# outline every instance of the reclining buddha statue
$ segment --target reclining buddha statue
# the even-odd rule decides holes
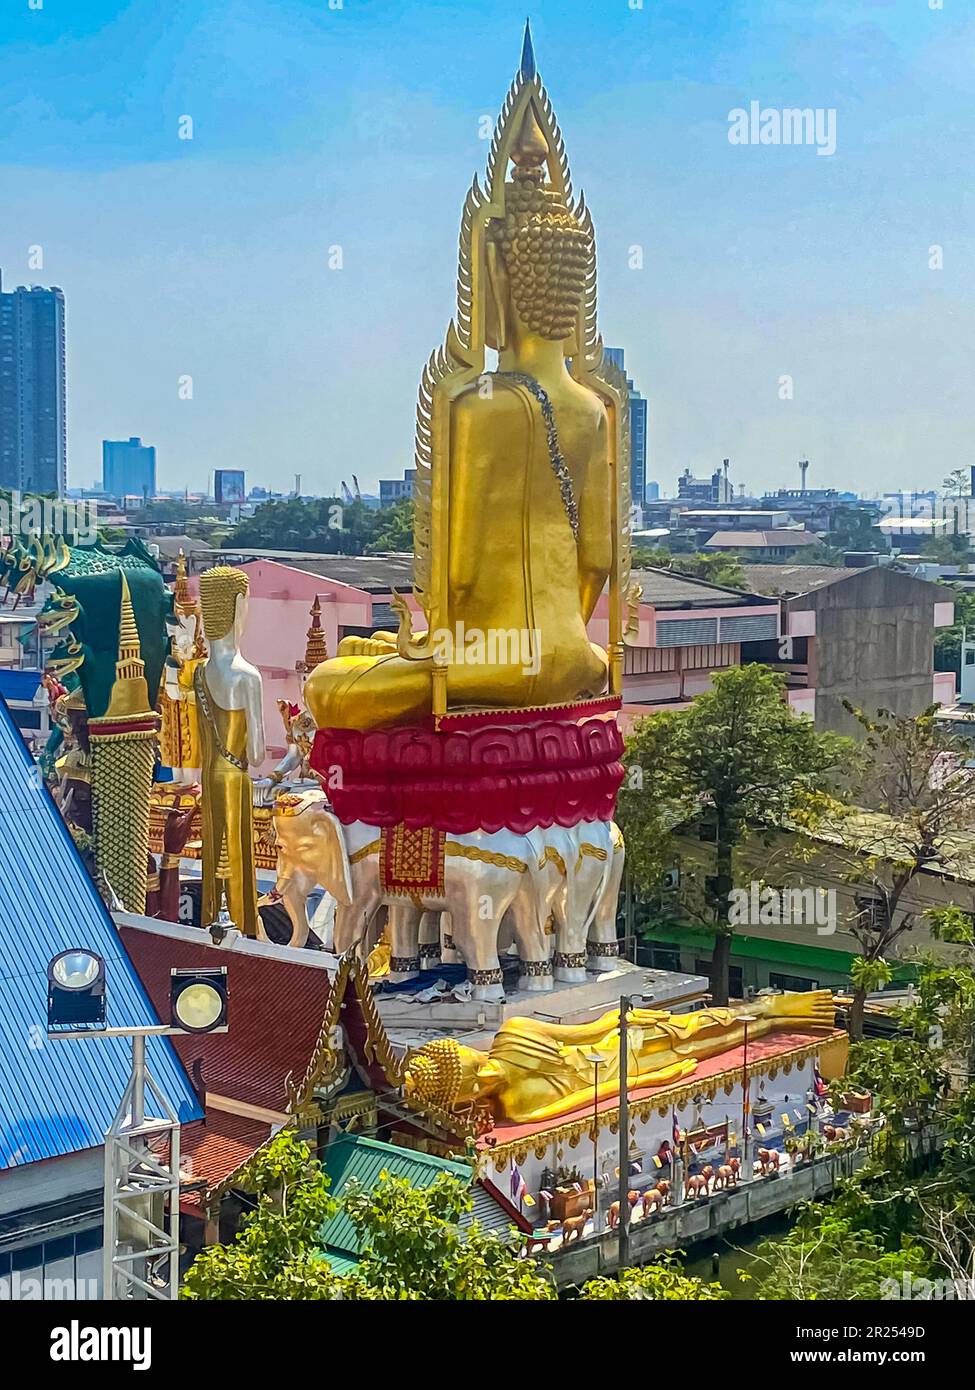
[[[306,702],[319,727],[364,729],[412,722],[451,708],[514,709],[565,704],[620,689],[622,627],[629,582],[629,442],[625,379],[605,357],[595,328],[595,252],[592,222],[582,200],[573,199],[561,136],[527,41],[522,64],[499,121],[488,165],[486,192],[474,181],[462,217],[457,314],[442,349],[434,353],[423,374],[418,411],[415,483],[414,593],[428,627],[415,635],[406,601],[395,597],[400,631],[343,639],[335,658],[322,662],[307,679]],[[587,625],[608,580],[610,654],[589,641]],[[498,370],[487,371],[485,349],[496,350]]]
[[[426,1043],[409,1059],[405,1079],[406,1093],[446,1108],[484,1100],[495,1117],[516,1123],[543,1122],[593,1103],[594,1057],[599,1059],[599,1100],[618,1096],[620,1088],[619,1043],[619,1012],[615,1009],[588,1023],[559,1025],[535,1017],[514,1017],[502,1023],[487,1054],[445,1038]],[[749,1016],[748,1035],[752,1041],[775,1032],[830,1033],[834,1028],[835,1010],[829,989],[769,996],[730,1008],[714,1007],[686,1014],[639,1008],[630,1011],[627,1032],[629,1089],[669,1085],[695,1073],[700,1061],[739,1045],[745,1036],[742,1015]]]

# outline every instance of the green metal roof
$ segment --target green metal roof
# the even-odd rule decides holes
[[[375,1190],[383,1173],[404,1178],[416,1189],[428,1188],[441,1173],[449,1173],[469,1185],[474,1177],[471,1165],[359,1136],[343,1136],[327,1147],[322,1158],[323,1167],[330,1180],[330,1194],[339,1198],[353,1177],[367,1191]],[[323,1225],[320,1235],[326,1257],[337,1273],[347,1273],[356,1264],[360,1249],[358,1234],[352,1222],[344,1212],[339,1212]],[[345,1260],[349,1261],[346,1268],[337,1267]]]

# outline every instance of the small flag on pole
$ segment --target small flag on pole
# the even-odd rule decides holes
[[[512,1169],[510,1181],[510,1194],[513,1201],[520,1202],[524,1200],[527,1194],[527,1185],[516,1163]]]

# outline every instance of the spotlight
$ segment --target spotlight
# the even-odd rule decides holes
[[[80,948],[72,948],[61,953],[50,961],[48,967],[48,1026],[69,1025],[104,1025],[106,1018],[106,976],[104,959],[96,953]]]
[[[210,969],[172,969],[171,974],[171,1026],[181,1031],[195,1033],[205,1033],[227,1030],[227,967]]]

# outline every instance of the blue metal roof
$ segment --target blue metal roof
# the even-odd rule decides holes
[[[70,834],[50,796],[39,782],[35,767],[6,706],[0,698],[0,1171],[101,1145],[118,1106],[128,1074],[130,1045],[125,1039],[48,1040],[46,1034],[47,964],[57,953],[74,946],[90,949],[106,958],[109,1026],[145,1026],[159,1022],[111,919],[80,860]],[[167,1038],[151,1037],[146,1048],[149,1069],[183,1122],[200,1118],[203,1114],[188,1078]]]
[[[0,668],[0,695],[4,700],[31,701],[41,684],[42,672],[38,670],[20,670],[9,668]]]

